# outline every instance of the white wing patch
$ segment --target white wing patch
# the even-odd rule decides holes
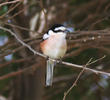
[[[49,38],[49,36],[46,32],[43,36],[43,38],[44,40]]]
[[[55,31],[62,30],[62,31],[66,30],[66,28],[62,26],[60,27],[55,28]]]

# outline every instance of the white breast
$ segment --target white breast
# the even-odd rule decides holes
[[[45,46],[44,54],[52,58],[57,59],[62,58],[66,52],[67,48],[67,42],[66,44],[65,34],[58,34],[60,35],[56,34],[58,35],[53,35],[49,37],[46,44],[49,44]]]

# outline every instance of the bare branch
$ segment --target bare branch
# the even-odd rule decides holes
[[[10,64],[15,63],[19,63],[27,61],[29,61],[36,56],[32,56],[28,58],[24,58],[16,60],[12,60],[2,64],[0,64],[0,68],[2,68]]]
[[[0,7],[5,5],[14,3],[22,1],[23,0],[13,0],[15,1],[5,2],[0,4]]]
[[[6,79],[14,76],[19,75],[23,73],[28,71],[29,70],[30,70],[35,67],[34,64],[33,66],[19,70],[16,72],[12,72],[8,74],[4,75],[0,77],[0,80]],[[38,67],[37,65],[36,68]]]
[[[40,55],[38,56],[46,57],[46,56],[38,52],[36,52],[33,48],[32,49],[30,45],[28,45],[20,39],[19,39],[15,33],[8,29],[0,26],[0,29],[2,29],[10,33],[12,34],[10,35],[13,35],[17,40],[19,42],[24,46],[26,47],[35,54]]]
[[[22,3],[20,1],[19,3],[14,6],[15,7],[10,8],[7,12],[0,16],[0,18],[3,18],[4,17],[12,11]]]
[[[80,77],[83,73],[85,69],[87,66],[88,65],[89,65],[92,59],[92,57],[83,68],[77,77],[75,81],[71,87],[67,90],[68,91],[64,93],[64,95],[63,100],[66,100],[66,97],[71,90],[72,90],[74,86],[76,86],[77,83]]]
[[[31,46],[25,43],[21,40],[20,40],[16,34],[10,30],[6,28],[0,26],[0,30],[1,29],[8,32],[16,38],[18,42],[19,42],[24,46],[26,47],[32,52],[36,55],[38,55],[42,57],[46,58],[48,57],[43,54],[36,51],[32,48],[31,47]],[[94,69],[89,68],[85,68],[85,70],[90,71],[96,74],[103,74],[109,76],[110,76],[110,73],[105,72],[96,70]],[[73,68],[75,67],[78,68],[82,68],[83,69],[84,68],[83,65],[79,65],[66,62],[64,62],[62,61],[61,63],[65,65],[70,66]],[[60,61],[49,58],[50,59],[58,63],[61,62]]]

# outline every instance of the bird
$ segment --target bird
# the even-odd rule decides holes
[[[53,26],[49,28],[47,32],[43,35],[43,40],[40,44],[41,52],[42,50],[43,54],[50,58],[51,58],[51,59],[47,59],[46,75],[46,86],[52,86],[53,76],[53,74],[55,63],[53,60],[50,60],[53,59],[58,60],[64,57],[65,54],[67,50],[67,45],[66,36],[69,31],[68,28],[67,29],[64,25],[60,24],[54,24]]]

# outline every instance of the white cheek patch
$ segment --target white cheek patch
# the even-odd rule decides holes
[[[62,26],[60,27],[55,28],[55,31],[62,30],[62,31],[66,30],[66,28]]]
[[[51,35],[55,34],[51,29],[50,31],[49,29],[48,34]]]
[[[43,38],[44,40],[49,38],[49,36],[46,32],[43,36]]]

